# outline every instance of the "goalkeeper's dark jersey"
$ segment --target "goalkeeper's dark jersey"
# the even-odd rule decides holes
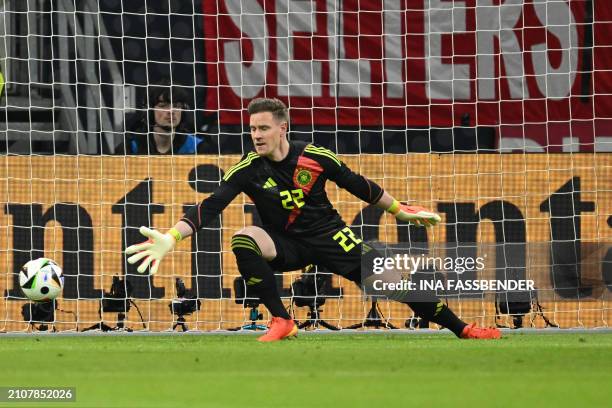
[[[277,231],[296,236],[313,236],[328,233],[346,225],[331,204],[325,191],[326,180],[330,180],[368,203],[377,203],[384,191],[375,183],[352,171],[330,150],[303,142],[289,142],[291,148],[286,158],[279,162],[275,162],[251,152],[243,156],[241,160],[226,172],[219,187],[198,205],[188,210],[182,220],[188,223],[195,231],[208,224],[242,191],[249,196],[254,203],[264,225]]]

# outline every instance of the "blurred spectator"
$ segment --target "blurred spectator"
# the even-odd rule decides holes
[[[125,140],[115,148],[115,154],[121,155],[128,154],[158,155],[210,153],[210,146],[205,142],[204,137],[196,135],[191,128],[186,117],[189,111],[188,94],[179,87],[164,84],[151,88],[149,93],[147,114],[143,117],[126,133]]]

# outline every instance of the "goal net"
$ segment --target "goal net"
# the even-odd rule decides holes
[[[532,279],[534,290],[452,290],[441,296],[465,321],[512,327],[607,327],[611,321],[612,259],[612,53],[612,12],[603,3],[590,0],[479,1],[417,0],[230,0],[185,2],[129,0],[0,0],[0,189],[0,264],[5,265],[0,277],[0,332],[14,332],[45,328],[66,331],[115,328],[156,331],[249,329],[268,320],[267,312],[245,293],[230,246],[232,233],[261,221],[249,197],[240,194],[216,221],[179,245],[155,276],[141,275],[127,261],[122,249],[143,239],[137,230],[142,224],[166,231],[190,207],[213,192],[227,170],[252,148],[245,107],[252,98],[263,96],[280,98],[290,107],[290,139],[308,141],[331,150],[351,168],[373,180],[404,203],[432,208],[443,216],[440,225],[427,230],[404,224],[328,182],[328,197],[353,231],[365,240],[417,248],[430,256],[488,258],[482,271],[455,272],[454,280]],[[375,305],[355,285],[325,268],[277,274],[282,299],[301,323],[315,317],[341,328],[375,322],[402,328],[437,327],[417,319],[406,305],[379,299]],[[18,273],[26,261],[45,256],[62,265],[65,281],[63,292],[52,307],[28,302],[20,288]],[[179,114],[176,141],[168,152],[152,138],[160,92],[169,95],[168,104]],[[315,279],[300,279],[316,272]]]

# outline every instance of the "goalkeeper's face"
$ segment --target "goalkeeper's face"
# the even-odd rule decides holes
[[[286,138],[287,127],[287,123],[276,119],[271,112],[254,113],[250,117],[250,127],[252,140],[256,151],[258,155],[272,158],[278,156],[283,142]]]

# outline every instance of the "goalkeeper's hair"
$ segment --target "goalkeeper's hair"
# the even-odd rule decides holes
[[[248,106],[248,112],[250,115],[263,112],[270,112],[277,121],[282,122],[289,122],[288,112],[286,106],[281,100],[274,98],[256,98],[251,101]]]

